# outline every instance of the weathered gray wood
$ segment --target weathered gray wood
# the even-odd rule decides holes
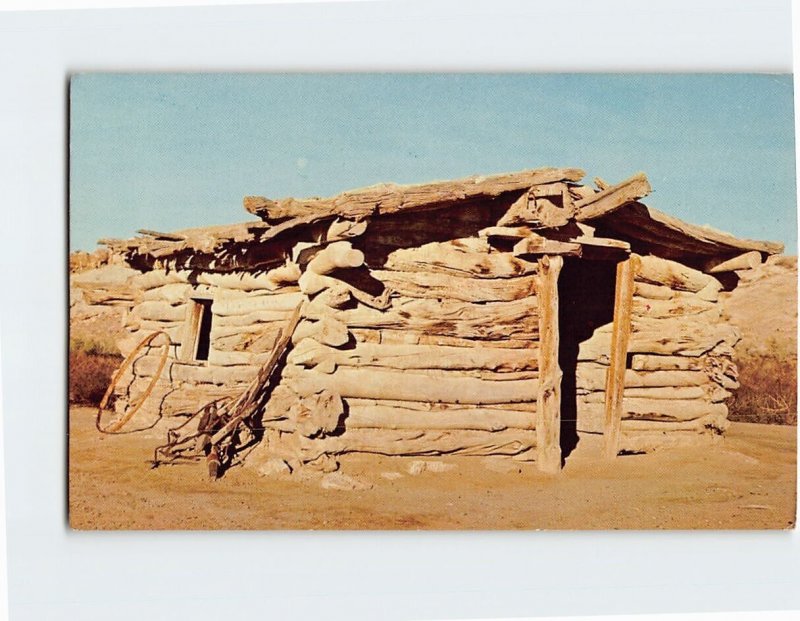
[[[515,258],[510,254],[494,250],[486,239],[470,238],[443,242],[429,243],[416,248],[399,249],[391,253],[387,259],[384,269],[407,272],[434,272],[480,279],[500,279],[517,277],[535,273],[537,264]]]
[[[338,349],[324,346],[310,339],[298,343],[288,357],[291,363],[311,368],[331,359],[337,366],[356,367],[368,366],[383,367],[401,370],[418,369],[472,370],[478,369],[502,372],[536,370],[538,363],[538,356],[535,349],[495,349],[479,347],[461,347],[409,344],[405,345],[359,343],[352,349]]]
[[[556,204],[549,197],[555,196],[562,197],[562,192],[560,188],[557,194],[549,194],[545,195],[532,189],[523,193],[518,200],[514,202],[508,210],[498,222],[498,226],[510,226],[522,224],[528,225],[534,228],[554,228],[566,225],[573,214],[571,210]],[[566,187],[561,183],[561,188]]]
[[[518,429],[534,429],[533,415],[529,412],[479,408],[455,407],[437,411],[423,411],[385,405],[350,405],[345,423],[347,429],[363,428],[386,429],[452,429],[498,431],[511,428]]]
[[[569,242],[561,241],[533,234],[522,239],[513,246],[513,256],[550,255],[581,256],[581,245],[573,242]]]
[[[309,460],[323,454],[340,454],[354,452],[372,453],[385,455],[428,456],[448,454],[478,456],[501,455],[519,455],[535,446],[536,436],[534,431],[511,429],[497,432],[460,430],[404,430],[350,429],[340,436],[331,436],[319,439],[310,439],[300,438],[300,446],[304,449],[305,458]]]
[[[216,315],[245,315],[253,312],[264,311],[284,311],[288,314],[304,297],[301,292],[291,292],[279,294],[226,299],[216,299],[212,306],[212,312]]]
[[[605,380],[605,394],[604,452],[607,459],[618,455],[623,405],[623,395],[626,373],[625,368],[631,331],[631,320],[634,278],[639,266],[639,258],[634,256],[617,264],[612,332],[610,344],[609,365]]]
[[[131,312],[131,317],[153,321],[174,322],[182,321],[185,317],[186,309],[184,302],[173,306],[167,302],[157,301],[145,301],[135,306]]]
[[[295,367],[286,365],[283,375],[284,380],[299,396],[306,396],[327,389],[346,397],[369,399],[455,403],[479,405],[497,403],[512,403],[536,400],[538,386],[535,380],[490,381],[467,377],[438,377],[434,379],[423,373],[396,372],[343,368],[338,369],[332,375],[311,371],[302,371]]]
[[[646,176],[641,172],[620,183],[602,190],[594,195],[575,202],[576,217],[577,221],[587,221],[608,214],[625,205],[647,196],[652,190]]]
[[[576,169],[560,169],[544,168],[515,173],[424,184],[403,186],[392,184],[384,184],[348,191],[334,197],[324,199],[316,198],[298,200],[291,198],[274,201],[263,197],[248,196],[243,201],[246,210],[268,221],[276,221],[299,217],[315,217],[337,215],[347,219],[362,219],[375,214],[386,214],[445,206],[461,200],[481,197],[492,198],[507,192],[528,188],[535,185],[565,181],[577,181],[583,177],[583,171]]]
[[[318,315],[318,309],[309,309],[309,317],[314,319],[329,316],[336,318],[350,328],[371,328],[408,329],[437,335],[486,339],[504,338],[535,339],[538,330],[537,315],[537,302],[534,297],[510,302],[490,302],[482,304],[473,304],[452,300],[441,300],[398,298],[393,300],[390,308],[382,311],[360,305],[354,309],[340,310],[332,309],[324,315]]]
[[[420,298],[451,299],[474,302],[511,301],[535,295],[535,277],[531,276],[509,279],[482,279],[466,278],[437,273],[415,272],[404,272],[381,270],[372,270],[372,276],[383,282],[394,291],[404,296]]]
[[[637,317],[664,318],[692,316],[695,320],[703,322],[711,322],[718,321],[721,315],[721,309],[720,305],[704,300],[697,296],[692,299],[687,297],[670,300],[657,300],[634,297],[632,305],[632,311]]]
[[[560,429],[560,400],[562,372],[559,365],[559,318],[558,279],[563,263],[563,258],[559,256],[544,256],[539,262],[539,283],[538,287],[540,304],[539,321],[540,344],[539,349],[539,364],[540,376],[538,391],[536,419],[537,455],[537,466],[542,472],[557,473],[561,466]]]
[[[674,289],[694,292],[698,292],[712,282],[719,282],[709,275],[677,262],[653,256],[641,256],[639,269],[636,276],[637,280],[658,285],[664,285]]]
[[[347,327],[340,321],[332,317],[324,317],[317,321],[304,321],[300,323],[296,329],[293,336],[293,343],[298,343],[305,339],[312,339],[324,345],[329,345],[334,347],[338,347],[348,343],[350,336]]]
[[[704,270],[712,273],[721,273],[733,271],[752,269],[758,266],[762,263],[761,253],[755,250],[753,250],[725,260],[717,257],[706,262]]]
[[[702,371],[705,367],[705,359],[700,357],[637,354],[632,357],[632,370],[643,371]]]

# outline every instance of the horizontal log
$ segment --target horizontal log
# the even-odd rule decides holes
[[[469,238],[444,242],[433,242],[415,248],[399,249],[391,253],[385,263],[384,269],[405,272],[430,272],[471,278],[502,279],[528,275],[536,273],[536,264],[513,257],[510,253],[499,252],[493,248],[486,239]]]
[[[289,313],[281,310],[268,310],[264,311],[256,311],[242,315],[215,316],[213,320],[213,325],[221,327],[252,326],[259,324],[284,323],[287,320]]]
[[[576,169],[554,169],[548,168],[506,174],[413,185],[382,184],[348,191],[334,197],[303,199],[288,198],[275,201],[260,197],[246,197],[243,202],[247,210],[269,221],[278,221],[290,218],[336,215],[346,219],[360,219],[379,213],[383,215],[439,207],[459,201],[480,197],[491,198],[505,193],[528,188],[535,185],[578,180],[583,177],[583,171]]]
[[[626,432],[621,435],[619,446],[620,451],[639,453],[646,453],[664,449],[668,449],[714,445],[723,439],[716,430],[705,430],[701,432],[694,430],[687,431],[681,430],[669,432],[657,431],[659,432],[632,431]]]
[[[716,413],[703,416],[697,419],[688,421],[670,422],[627,420],[623,422],[623,430],[632,432],[639,431],[692,431],[701,432],[710,428],[724,431],[729,425],[726,416],[720,413]]]
[[[709,397],[713,390],[712,384],[701,386],[697,386],[661,387],[657,386],[651,387],[643,387],[625,388],[623,391],[624,398],[665,399],[672,400],[695,400],[693,399],[710,400]],[[583,394],[579,393],[579,400],[584,403],[605,403],[606,399],[604,389],[599,389]]]
[[[581,222],[588,221],[608,214],[625,205],[638,200],[648,195],[652,189],[644,173],[638,173],[630,178],[618,184],[603,189],[598,193],[575,202],[574,207],[576,211],[576,219]]]
[[[641,371],[629,369],[625,371],[624,382],[625,388],[702,386],[709,383],[708,375],[703,371]],[[577,386],[589,390],[605,390],[607,368],[601,365],[579,364],[576,371]]]
[[[692,431],[696,433],[704,432],[709,428],[724,430],[728,427],[727,414],[720,411],[699,417],[693,420],[675,421],[623,420],[621,428],[623,432],[637,432],[648,431],[662,433],[685,431]],[[599,433],[604,433],[603,408],[593,404],[579,406],[577,426],[578,432]]]
[[[350,331],[357,342],[366,342],[386,344],[411,344],[473,348],[477,347],[493,349],[530,349],[535,356],[539,341],[535,338],[505,338],[500,334],[495,339],[459,337],[431,334],[417,330],[406,329],[363,329],[351,328]]]
[[[191,382],[197,384],[213,384],[223,386],[231,386],[235,384],[247,384],[258,374],[258,366],[200,366],[175,363],[170,367],[170,376],[174,381]]]
[[[163,415],[168,416],[193,413],[197,411],[208,403],[217,399],[228,398],[234,399],[240,395],[243,390],[241,386],[220,386],[212,384],[204,384],[194,385],[185,384],[174,388],[165,394],[161,400],[161,411]]]
[[[182,303],[174,306],[166,302],[156,301],[147,301],[139,304],[134,307],[131,312],[131,317],[147,320],[167,322],[178,322],[183,321],[186,317],[186,305]]]
[[[639,282],[635,282],[635,296],[639,298],[658,300],[680,300],[690,302],[694,302],[698,300],[709,302],[717,302],[719,298],[719,293],[721,289],[721,283],[715,280],[711,281],[700,290],[695,293],[673,289],[665,285],[658,285],[649,283]]]
[[[704,270],[713,274],[734,271],[752,269],[759,266],[762,262],[761,253],[755,250],[740,254],[726,260],[715,258],[706,262]]]
[[[339,436],[332,436],[319,439],[300,438],[300,446],[304,449],[305,459],[309,460],[321,454],[340,454],[358,452],[395,456],[431,456],[448,454],[474,456],[506,455],[511,456],[520,454],[535,446],[535,432],[526,430],[485,431],[407,430],[365,429],[351,429]]]
[[[633,370],[642,371],[675,371],[679,370],[688,371],[700,371],[705,369],[705,362],[703,357],[674,356],[662,355],[636,354],[632,356],[631,366]]]
[[[671,402],[667,400],[655,399],[623,398],[623,421],[630,420],[661,422],[695,420],[705,416],[718,416],[727,417],[727,405],[720,403],[712,403],[700,400],[682,400]],[[588,426],[586,421],[590,421],[596,419],[602,421],[604,414],[604,405],[597,403],[580,403],[578,409],[578,419],[584,426]]]
[[[185,303],[189,297],[189,293],[193,288],[187,283],[172,283],[148,289],[143,292],[142,297],[143,301],[159,301],[174,305]]]
[[[531,276],[509,279],[478,279],[461,277],[432,272],[405,272],[382,270],[373,270],[372,275],[394,291],[405,296],[417,298],[451,299],[472,302],[512,301],[527,297],[535,296],[535,277]]]
[[[344,424],[346,429],[370,428],[379,429],[438,429],[442,430],[453,429],[497,431],[511,428],[518,429],[534,429],[534,414],[530,412],[507,411],[491,409],[471,408],[455,408],[432,412],[427,412],[391,406],[370,406],[350,405]]]
[[[217,315],[242,315],[260,311],[282,311],[291,312],[304,297],[299,291],[272,295],[265,295],[234,299],[216,299],[212,306],[212,312]]]
[[[289,355],[288,360],[294,364],[312,368],[328,360],[332,360],[335,365],[346,367],[359,367],[364,366],[383,367],[401,370],[422,369],[470,370],[476,369],[502,372],[536,370],[538,366],[538,357],[536,349],[494,349],[479,347],[461,347],[426,345],[397,345],[360,343],[351,349],[336,349],[324,346],[312,340],[300,342]]]
[[[220,366],[203,363],[185,364],[174,359],[170,359],[161,374],[161,378],[170,382],[189,382],[193,384],[205,384],[228,385],[245,383],[251,380],[257,373],[258,367],[253,365]],[[133,365],[133,371],[136,376],[150,378],[159,368],[159,355],[151,354],[138,358]]]
[[[247,352],[225,352],[212,349],[209,353],[208,361],[209,365],[216,366],[232,366],[247,365],[260,366],[268,359],[268,355],[264,354],[258,354]]]
[[[145,291],[151,289],[171,284],[181,283],[185,284],[189,283],[192,276],[191,271],[176,271],[172,270],[168,272],[161,270],[154,270],[131,277],[130,282],[131,286],[136,289]]]
[[[211,285],[223,289],[247,291],[273,291],[281,289],[285,284],[293,282],[290,276],[297,271],[283,266],[274,269],[269,272],[254,274],[247,272],[236,272],[224,273],[202,272],[195,278],[199,284]]]
[[[434,379],[422,373],[371,371],[341,368],[331,375],[310,371],[297,371],[298,367],[286,366],[283,373],[286,383],[302,397],[327,389],[344,397],[471,404],[476,405],[535,401],[538,389],[538,382],[534,380],[490,381],[467,377],[438,377]]]
[[[229,336],[242,335],[259,335],[272,330],[274,324],[270,323],[262,324],[255,324],[239,326],[224,325],[222,326],[212,323],[212,327],[210,332],[210,336],[212,343],[218,339]]]
[[[513,246],[513,256],[522,257],[529,255],[556,255],[577,256],[581,256],[581,244],[556,240],[533,234],[522,239]]]
[[[212,351],[260,353],[268,352],[272,350],[281,332],[281,328],[268,326],[263,332],[239,333],[223,336],[214,336],[213,333],[211,339]]]
[[[700,356],[723,343],[734,344],[740,339],[737,329],[727,324],[707,325],[702,323],[676,319],[634,319],[633,328],[628,347],[628,353],[641,353],[663,355]],[[599,361],[607,364],[611,337],[610,330],[601,328],[589,339],[581,343],[579,349],[579,361]]]
[[[382,311],[360,305],[356,308],[347,310],[333,310],[330,315],[351,328],[381,328],[410,329],[438,335],[485,339],[502,338],[534,338],[538,331],[538,324],[535,299],[525,299],[512,302],[490,302],[483,304],[472,304],[451,300],[419,300],[399,298],[392,301],[392,305],[388,310]],[[309,317],[314,316],[309,308]]]
[[[665,285],[675,289],[694,292],[698,292],[705,288],[709,283],[718,282],[711,276],[677,262],[654,256],[642,256],[640,265],[635,276],[637,281],[660,285]]]
[[[727,417],[727,406],[720,403],[711,403],[699,400],[691,401],[670,402],[665,400],[626,398],[623,402],[623,419],[656,421],[663,420],[676,420],[681,421],[697,419],[703,416],[715,414]]]
[[[345,402],[350,406],[368,407],[373,406],[384,406],[395,407],[407,410],[412,410],[424,412],[439,412],[461,408],[472,409],[479,407],[486,410],[498,410],[520,412],[524,412],[531,414],[536,413],[536,402],[503,403],[489,404],[484,404],[479,406],[456,404],[414,401],[392,400],[361,399],[359,398],[346,398]]]
[[[711,322],[721,317],[721,309],[720,305],[705,301],[694,295],[695,300],[688,300],[684,298],[668,300],[645,299],[638,297],[633,297],[632,308],[632,313],[641,317],[662,318],[689,316],[703,316],[702,320]],[[699,321],[701,317],[694,317]]]

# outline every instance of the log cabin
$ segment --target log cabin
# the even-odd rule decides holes
[[[130,240],[100,240],[135,271],[124,285],[94,293],[95,304],[128,302],[123,354],[136,353],[114,383],[114,410],[121,419],[135,406],[139,423],[190,414],[212,401],[248,401],[249,438],[291,465],[326,465],[343,453],[360,452],[388,455],[501,455],[534,462],[543,472],[556,473],[583,436],[601,436],[606,457],[719,439],[728,425],[726,400],[738,386],[732,348],[740,336],[721,316],[720,291],[735,287],[739,270],[752,268],[783,249],[781,244],[741,239],[705,226],[691,225],[642,203],[652,188],[643,173],[612,186],[596,178],[595,187],[582,184],[583,170],[544,168],[513,173],[415,185],[380,184],[327,198],[279,199],[248,195],[243,202],[253,221],[164,233],[146,230]],[[155,333],[165,334],[164,340],[142,341]]]

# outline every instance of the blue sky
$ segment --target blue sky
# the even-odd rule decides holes
[[[241,206],[244,194],[289,197],[322,196],[383,181],[410,183],[547,166],[576,166],[613,184],[640,170],[646,172],[655,191],[645,203],[697,224],[708,224],[740,236],[784,242],[788,253],[797,253],[792,78],[784,75],[546,74],[84,74],[72,78],[70,113],[70,249],[92,250],[100,237],[130,237],[139,227],[164,231],[251,219]]]

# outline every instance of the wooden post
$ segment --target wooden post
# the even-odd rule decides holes
[[[538,261],[539,273],[539,286],[537,292],[539,303],[539,333],[540,338],[539,361],[539,389],[536,416],[537,465],[540,470],[547,473],[557,473],[561,466],[560,429],[561,384],[562,374],[559,364],[559,345],[558,280],[563,263],[563,257],[546,255]]]
[[[606,375],[605,390],[606,394],[604,431],[605,439],[605,457],[614,458],[618,454],[623,408],[623,396],[628,346],[631,329],[631,315],[635,273],[639,262],[635,255],[617,264],[613,321],[609,368]]]

